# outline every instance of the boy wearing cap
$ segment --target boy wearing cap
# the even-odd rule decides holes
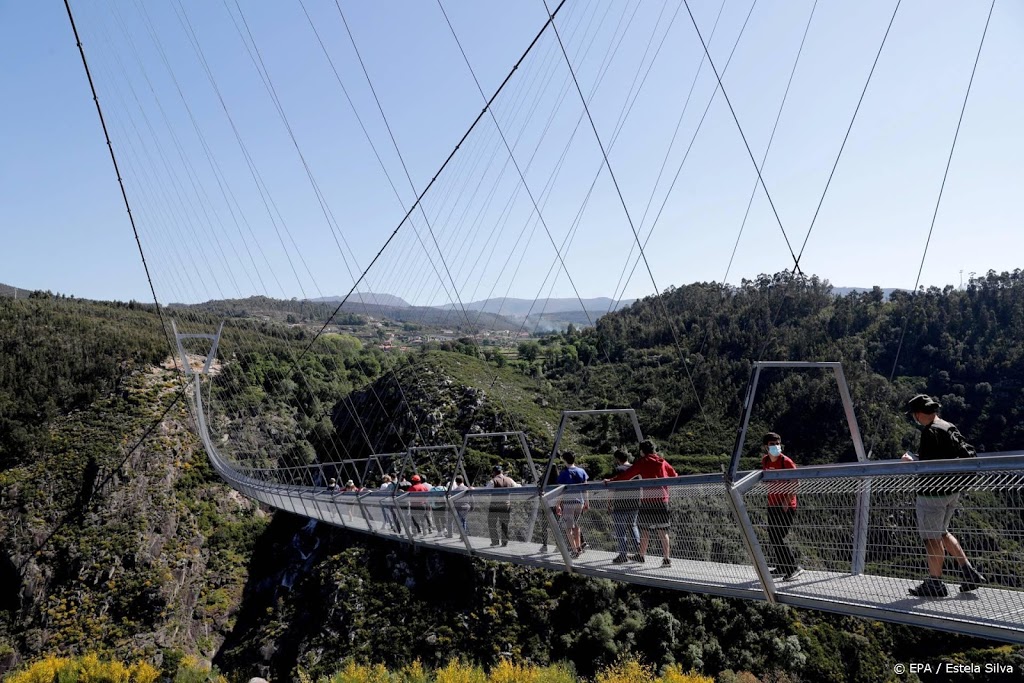
[[[945,597],[949,592],[941,579],[944,557],[947,552],[957,561],[963,578],[960,588],[961,592],[968,592],[987,582],[986,578],[971,565],[957,539],[948,531],[960,495],[943,483],[944,475],[923,476],[919,479],[916,503],[917,522],[920,535],[924,541],[927,553],[929,576],[922,584],[909,590],[910,595],[921,597]],[[918,460],[937,460],[975,457],[976,451],[962,436],[956,426],[938,417],[939,403],[928,395],[918,394],[907,403],[906,412],[921,433]],[[903,461],[911,461],[915,459],[910,453],[902,455]]]

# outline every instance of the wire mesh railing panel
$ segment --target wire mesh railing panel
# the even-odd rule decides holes
[[[487,555],[517,557],[533,556],[534,562],[545,559],[536,544],[532,543],[541,515],[536,489],[532,487],[501,489],[472,489],[453,502],[459,514],[458,519],[463,528],[470,546],[473,550]],[[556,554],[547,559],[561,562],[561,558]]]
[[[824,478],[801,480],[797,470],[791,476],[760,481],[745,494],[745,503],[768,562],[787,570],[796,564],[809,571],[800,576],[775,584],[779,593],[862,605],[902,612],[910,610],[947,619],[951,618],[1024,630],[1024,472],[996,470],[966,474],[919,474]],[[962,563],[963,558],[985,578],[979,582]],[[858,553],[863,559],[863,572],[853,571]],[[797,506],[793,512],[779,512],[791,505],[795,496]],[[941,568],[941,581],[927,579]],[[929,569],[929,554],[934,558]]]
[[[563,535],[573,550],[580,550],[573,564],[582,571],[615,573],[617,578],[644,583],[682,583],[761,595],[762,591],[731,507],[724,483],[709,477],[682,477],[652,486],[649,481],[612,483],[605,486],[567,487],[560,497],[553,501]],[[579,529],[579,539],[574,538],[575,526]]]

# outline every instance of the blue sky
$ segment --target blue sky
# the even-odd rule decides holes
[[[257,2],[174,0],[162,4],[72,2],[161,302],[243,296],[314,297],[344,293],[395,228],[415,193],[424,188],[482,106],[482,99],[436,2],[339,2],[396,142],[396,151],[333,0]],[[634,235],[580,102],[555,36],[548,30],[494,105],[497,125],[486,116],[424,198],[423,209],[395,238],[363,286],[425,304],[499,296],[642,296],[671,285],[723,279],[757,175],[708,64],[684,5],[674,0],[569,2],[556,21],[633,223],[642,238],[654,282],[642,261],[626,284]],[[0,2],[0,58],[5,106],[0,109],[3,161],[0,165],[0,282],[102,299],[151,298],[62,2]],[[989,3],[904,1],[899,11],[801,261],[803,269],[840,286],[911,287],[916,278],[954,131]],[[996,3],[922,275],[923,285],[957,284],[962,273],[1018,268],[1024,244],[1018,197],[1024,184],[1024,4]],[[895,2],[818,3],[762,175],[794,251],[802,244]],[[716,67],[722,71],[749,11],[750,16],[724,78],[726,91],[757,161],[765,150],[813,1],[689,0]],[[489,96],[544,22],[544,3],[443,3],[482,88]],[[792,267],[792,258],[764,192],[758,189],[727,280],[733,282]],[[266,71],[295,138],[294,144],[253,61]],[[613,132],[645,72],[647,76],[612,146]],[[552,241],[560,246],[576,225],[561,270]],[[500,136],[504,136],[526,181],[525,188]]]

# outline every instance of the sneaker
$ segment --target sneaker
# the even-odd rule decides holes
[[[504,547],[507,547],[509,543],[510,542],[506,539],[507,540],[502,541],[501,545]]]
[[[548,546],[545,544],[540,547],[538,552],[542,553],[546,553],[549,552]]]
[[[638,554],[634,554],[636,555],[632,555],[627,559],[634,561],[634,562],[645,563],[645,556]]]
[[[780,567],[775,567],[770,570],[770,575],[774,577],[780,577],[784,576],[788,571]]]
[[[624,554],[620,554],[612,560],[612,563],[617,564],[622,564],[627,562],[629,558]]]
[[[908,590],[909,594],[916,597],[944,597],[948,595],[948,591],[944,583],[934,577],[930,577],[917,587]]]
[[[491,541],[490,546],[493,547],[498,546],[500,542],[496,541]]]
[[[671,565],[671,560],[668,558],[663,558],[663,560],[661,564],[662,567],[670,567]]]
[[[960,585],[960,592],[966,592],[973,591],[981,585],[989,582],[987,578],[979,572],[971,564],[965,564],[960,569],[965,581]]]
[[[790,581],[794,580],[800,576],[805,572],[804,567],[798,566],[786,573],[782,580],[786,581]]]

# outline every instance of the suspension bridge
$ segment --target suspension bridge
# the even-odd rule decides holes
[[[430,446],[421,438],[401,452],[300,464],[257,466],[231,434],[215,433],[210,397],[219,334],[173,333],[199,435],[216,472],[235,490],[266,505],[347,529],[429,549],[676,590],[748,599],[932,628],[1024,644],[1024,453],[1001,453],[944,462],[871,461],[866,452],[839,362],[775,363],[756,358],[730,466],[721,472],[658,480],[669,494],[671,551],[666,564],[656,555],[620,563],[614,504],[645,488],[639,481],[546,486],[566,425],[577,416],[602,413],[630,420],[638,444],[645,437],[633,410],[566,410],[546,463],[534,462],[523,432],[472,433]],[[397,202],[401,219],[369,264],[361,267],[298,136],[241,5],[224,6],[315,195],[328,238],[301,250],[246,140],[239,110],[231,107],[186,10],[180,3],[173,13],[226,121],[221,137],[236,144],[247,169],[241,180],[224,172],[217,152],[180,84],[147,8],[139,5],[140,22],[160,59],[147,64],[121,12],[92,22],[91,34],[111,45],[120,32],[122,52],[113,49],[97,69],[120,118],[112,122],[129,181],[123,197],[136,197],[163,270],[149,277],[151,286],[185,301],[284,288],[272,264],[293,274],[304,299],[324,295],[303,255],[336,248],[353,285],[302,352],[291,359],[303,384],[302,357],[363,285],[380,292],[396,280],[427,302],[446,298],[445,319],[479,329],[482,314],[471,316],[464,304],[481,286],[508,294],[525,258],[549,246],[554,253],[534,303],[563,275],[582,304],[566,260],[600,177],[608,177],[607,195],[629,229],[629,249],[614,295],[620,300],[641,260],[655,292],[660,292],[646,249],[715,99],[721,97],[756,175],[736,241],[738,247],[757,194],[767,199],[766,220],[780,231],[795,273],[801,272],[803,255],[901,6],[896,1],[851,117],[799,249],[795,249],[762,173],[817,9],[811,4],[764,153],[756,155],[723,81],[756,7],[750,3],[725,60],[710,49],[725,3],[711,27],[696,18],[687,0],[665,6],[636,42],[645,45],[611,134],[603,134],[590,109],[623,39],[635,29],[625,3],[617,24],[592,8],[545,4],[547,20],[497,89],[487,96],[442,2],[438,7],[480,94],[483,108],[428,183],[417,189],[341,4],[338,16],[412,194],[401,191],[366,125],[322,36],[324,19],[299,2],[316,40]],[[857,461],[780,471],[742,471],[740,466],[760,371],[777,366],[812,368],[834,372]],[[612,152],[677,19],[688,17],[699,45],[697,69],[642,216],[636,220],[613,169]],[[907,595],[924,574],[924,552],[914,517],[916,484],[923,475],[962,494],[952,530],[989,583],[975,590],[953,593],[933,600]],[[521,488],[453,490],[471,440],[508,439],[524,451]],[[787,581],[775,576],[768,543],[767,498],[778,486],[796,488],[800,508],[790,536],[806,572]],[[455,458],[442,491],[328,491],[327,474],[350,473],[361,485],[377,474],[410,475],[439,450]],[[589,129],[599,161],[583,178],[579,210],[560,221],[567,229],[559,235],[549,223],[566,156]],[[994,3],[980,29],[929,230],[931,238]],[[554,510],[569,496],[588,499],[581,526],[588,548],[572,553]],[[715,86],[687,143],[679,133],[701,76]],[[707,420],[678,330],[661,302],[663,316],[701,415]],[[239,202],[234,188],[248,183],[267,215],[258,217]],[[211,345],[197,367],[184,345],[198,337]],[[493,510],[507,511],[508,536],[495,539]],[[548,165],[544,174],[534,166],[539,150],[561,150]],[[162,90],[150,78],[162,65],[174,87]],[[579,81],[581,62],[592,65],[589,91]],[[324,418],[324,409],[300,408],[310,424]],[[177,101],[188,116],[175,123],[166,111]],[[579,102],[578,116],[559,114],[566,99]],[[192,330],[210,322],[198,314],[187,323]],[[493,106],[500,97],[511,105],[499,117]],[[197,139],[192,149],[182,142],[187,131]],[[379,436],[362,433],[371,451]],[[553,65],[565,66],[564,78],[554,78]],[[671,183],[670,152],[679,163]],[[280,376],[266,380],[279,386],[293,378]],[[366,309],[384,310],[373,296]],[[256,341],[246,351],[268,351]],[[393,367],[385,368],[403,393]],[[769,331],[781,310],[769,314]],[[733,266],[734,246],[722,284]],[[515,336],[527,331],[529,314]]]

